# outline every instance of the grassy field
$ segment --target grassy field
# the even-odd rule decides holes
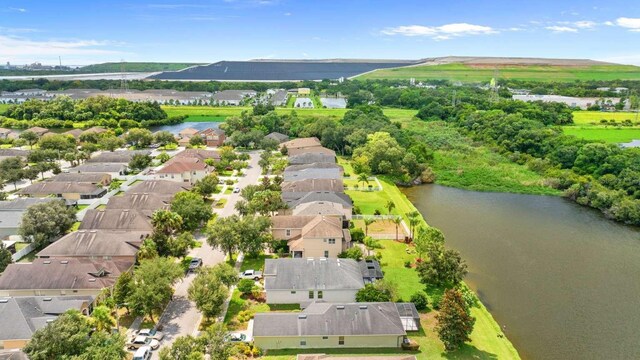
[[[189,115],[185,120],[185,122],[222,122],[224,121],[226,117],[222,116],[201,115]]]
[[[9,104],[0,104],[0,114],[4,113],[11,105]]]
[[[625,143],[634,140],[640,140],[640,128],[609,127],[592,126],[588,127],[564,126],[563,130],[565,134],[574,136],[588,140],[601,140],[610,143]]]
[[[252,107],[219,107],[197,106],[161,106],[169,116],[178,116],[185,115],[190,117],[195,116],[204,116],[224,118],[230,116],[239,116],[244,111],[251,111]],[[341,119],[349,109],[326,109],[322,108],[314,109],[302,109],[282,108],[276,108],[276,113],[280,115],[288,114],[294,111],[301,117],[327,117],[337,119]],[[394,121],[409,121],[417,112],[417,110],[405,109],[387,108],[382,111]]]
[[[122,67],[127,72],[146,72],[169,71],[175,71],[199,64],[195,63],[168,63],[146,62],[108,62],[106,63],[96,64],[85,66],[79,69],[80,72],[100,73],[101,72],[120,72]]]
[[[406,214],[416,209],[414,207],[410,202],[391,181],[383,177],[378,178],[384,190],[369,192],[348,190],[345,193],[351,197],[355,206],[359,207],[362,213],[366,215],[370,215],[374,214],[375,210],[379,210],[383,214],[389,214],[385,207],[386,203],[390,200],[394,202],[395,207],[392,211],[392,214],[403,216],[407,222],[408,221]]]
[[[498,78],[537,81],[563,81],[586,80],[615,80],[619,79],[632,80],[640,79],[640,68],[635,66],[627,65],[563,66],[552,66],[526,65],[524,66],[497,66]],[[479,82],[488,81],[495,76],[496,66],[489,65],[482,67],[476,67],[464,64],[444,64],[442,65],[427,65],[388,69],[380,69],[357,78],[366,79],[408,79],[425,80],[442,79],[466,82]]]
[[[573,111],[573,118],[575,125],[599,125],[601,120],[605,119],[609,121],[614,120],[619,123],[625,120],[630,120],[635,123],[638,114],[634,112],[612,112],[590,111]],[[640,116],[637,118],[640,119]]]

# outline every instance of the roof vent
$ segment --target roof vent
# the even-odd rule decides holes
[[[94,282],[97,280],[94,278],[89,278],[88,281],[90,282]]]
[[[366,305],[361,305],[360,304],[359,309],[364,310],[365,310],[369,307]]]
[[[48,323],[52,323],[55,319],[47,319],[46,322]]]
[[[345,306],[343,305],[338,305],[337,304],[336,309],[340,310],[344,310],[345,308]]]
[[[67,260],[63,260],[59,262],[62,264],[67,264],[70,262]]]
[[[50,297],[47,297],[43,298],[43,301],[52,301],[52,298]]]
[[[50,260],[47,260],[43,261],[43,264],[51,264],[51,261]]]
[[[299,316],[298,314],[298,319],[306,319],[307,317],[307,315],[305,314],[300,314]]]

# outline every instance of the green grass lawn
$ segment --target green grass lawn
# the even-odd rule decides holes
[[[4,113],[11,105],[12,104],[0,104],[0,114]]]
[[[83,204],[82,205],[78,205],[77,208],[77,210],[78,212],[89,207],[89,205]]]
[[[354,205],[360,208],[362,214],[369,215],[374,214],[375,210],[380,210],[381,213],[386,215],[388,212],[384,205],[390,200],[394,202],[395,207],[392,211],[392,214],[404,216],[403,217],[407,220],[406,214],[415,210],[415,208],[403,193],[402,194],[392,181],[384,177],[379,177],[378,179],[382,185],[382,191],[376,191],[370,192],[349,190],[345,192],[347,194],[353,199]]]
[[[239,116],[244,111],[252,111],[252,107],[222,107],[200,106],[175,106],[163,105],[162,109],[166,111],[168,116],[180,116],[185,115],[190,118],[194,116],[195,121],[199,121],[198,117],[222,118],[223,119],[230,116]],[[276,108],[276,113],[280,115],[288,114],[294,111],[301,117],[327,117],[340,120],[349,109],[326,109],[322,108],[306,109],[280,108]],[[410,120],[417,112],[417,110],[408,109],[386,108],[382,111],[394,121],[403,121]],[[224,121],[222,120],[206,120],[209,121]]]
[[[191,116],[186,117],[185,122],[222,122],[224,121],[226,117],[224,116],[198,115],[191,115]]]
[[[605,119],[609,121],[614,120],[619,123],[628,119],[635,123],[636,118],[640,119],[639,114],[632,112],[612,112],[590,111],[573,111],[573,120],[576,125],[600,125],[600,120]]]
[[[580,138],[588,140],[601,140],[610,143],[625,143],[634,140],[640,140],[640,128],[611,127],[593,126],[589,127],[563,126],[564,133],[568,135],[573,135]]]
[[[272,259],[277,257],[271,254],[261,254],[256,257],[251,257],[245,256],[241,265],[240,271],[243,271],[251,269],[259,271],[262,271],[264,267],[265,259]]]
[[[582,66],[543,66],[539,65],[519,66],[495,66],[477,67],[458,63],[452,64],[415,66],[390,69],[381,69],[363,75],[357,79],[408,79],[425,80],[442,79],[466,82],[483,82],[488,81],[495,76],[495,71],[497,67],[499,79],[513,79],[533,81],[563,81],[586,80],[615,80],[619,79],[630,80],[640,79],[640,67],[628,65],[604,65]]]

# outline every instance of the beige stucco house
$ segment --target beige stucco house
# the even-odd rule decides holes
[[[347,249],[351,246],[351,238],[348,229],[342,229],[342,220],[338,217],[318,215],[310,216],[278,216],[272,217],[272,235],[274,239],[283,240],[287,241],[292,257],[296,258],[309,257],[315,257],[336,258],[339,254]]]
[[[161,180],[167,180],[187,183],[192,184],[208,175],[212,171],[210,167],[205,164],[202,160],[196,158],[181,157],[177,158],[174,158],[161,169],[156,172],[156,179]]]

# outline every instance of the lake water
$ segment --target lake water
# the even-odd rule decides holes
[[[403,190],[430,224],[439,228],[444,232],[449,246],[461,252],[470,267],[466,281],[479,295],[524,359],[640,359],[640,230],[608,221],[598,212],[572,203],[559,197],[475,192],[434,185],[427,185]]]
[[[159,126],[150,127],[149,129],[151,132],[162,131],[168,131],[174,134],[178,134],[182,130],[188,128],[193,128],[197,130],[203,130],[209,128],[218,128],[221,123],[219,122],[185,122],[180,124]]]

